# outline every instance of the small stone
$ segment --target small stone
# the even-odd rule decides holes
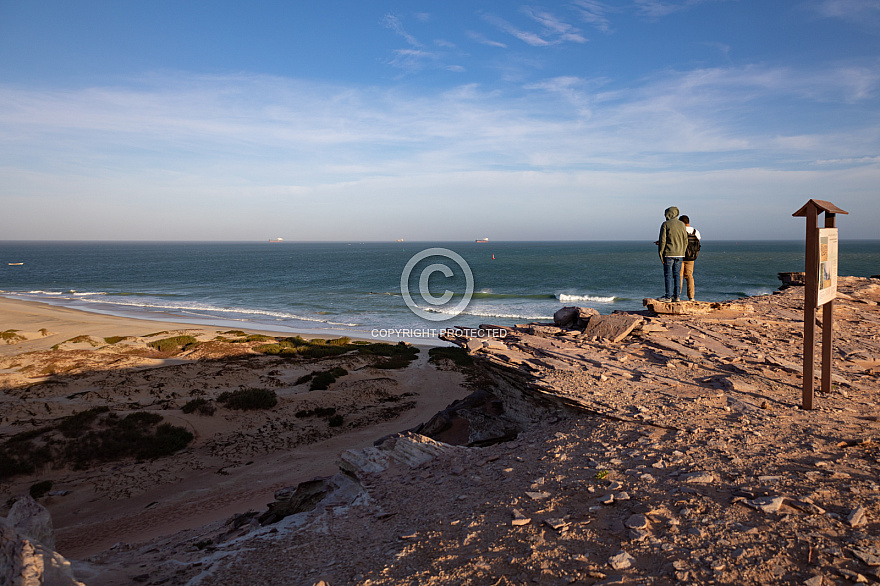
[[[825,580],[822,575],[815,575],[804,582],[804,586],[823,586]]]
[[[844,569],[838,569],[839,573],[851,581],[858,583],[868,583],[868,579],[863,575],[859,573],[850,570]]]
[[[626,569],[630,568],[635,560],[631,555],[624,551],[623,550],[609,559],[609,564],[613,569],[618,570]]]
[[[532,521],[523,512],[517,509],[512,510],[513,515],[513,519],[510,523],[514,526],[521,526],[529,524]]]
[[[641,514],[635,514],[626,519],[625,526],[631,529],[646,529],[648,526],[648,520],[646,516]]]
[[[599,502],[604,505],[609,505],[613,503],[614,501],[614,494],[610,493],[606,495],[602,497],[601,497]]]
[[[711,484],[716,482],[716,477],[711,472],[696,472],[687,474],[681,477],[682,481],[689,484]]]
[[[756,509],[768,513],[778,512],[783,505],[785,498],[780,496],[772,497],[768,496],[766,497],[761,497],[751,500],[745,500],[746,504]]]
[[[618,501],[626,501],[631,499],[630,495],[626,492],[620,492],[614,494],[614,499]]]
[[[568,520],[564,518],[549,518],[544,520],[544,523],[551,527],[554,531],[561,531],[567,528],[570,524]]]
[[[525,494],[534,500],[540,500],[545,499],[551,496],[551,494],[543,491],[527,491]]]
[[[880,566],[880,548],[874,547],[862,547],[860,548],[853,548],[851,551],[857,558],[870,567],[876,567]]]
[[[850,513],[847,518],[847,523],[852,527],[856,527],[865,524],[867,520],[866,517],[866,512],[863,506],[859,506]]]

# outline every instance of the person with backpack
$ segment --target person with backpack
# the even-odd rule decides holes
[[[689,217],[683,214],[679,219],[685,224],[687,235],[687,245],[683,261],[682,274],[682,281],[686,281],[688,301],[695,301],[695,284],[693,275],[694,263],[698,256],[701,246],[701,236],[699,231],[695,228],[689,225]],[[684,282],[679,288],[684,291]]]
[[[678,219],[679,211],[677,207],[673,206],[666,209],[664,213],[666,220],[661,226],[659,238],[657,242],[659,256],[664,268],[665,296],[659,299],[666,301],[678,302],[681,289],[681,268],[687,244],[686,225]]]

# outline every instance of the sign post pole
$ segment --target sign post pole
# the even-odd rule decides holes
[[[818,213],[825,213],[825,229],[834,229],[836,214],[845,214],[849,213],[826,201],[811,199],[792,216],[806,218],[804,316],[802,402],[802,409],[813,410],[815,357],[815,327],[818,307],[823,304],[822,337],[822,373],[821,388],[823,393],[829,393],[831,389],[833,328],[833,300],[836,293],[837,249],[837,231],[821,236],[818,226]]]

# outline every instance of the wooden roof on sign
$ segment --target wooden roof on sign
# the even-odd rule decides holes
[[[827,201],[814,199],[810,199],[805,205],[796,212],[792,214],[795,217],[803,217],[807,216],[807,210],[811,205],[817,208],[818,212],[821,212],[837,214],[849,214],[832,203]]]

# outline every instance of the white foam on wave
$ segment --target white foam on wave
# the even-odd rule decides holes
[[[616,297],[612,296],[606,296],[608,297],[585,295],[559,294],[558,293],[557,298],[560,302],[568,302],[583,301],[597,303],[613,303]]]
[[[419,308],[430,313],[437,313],[453,315],[470,315],[478,317],[505,318],[510,319],[539,320],[552,319],[552,314],[551,316],[536,314],[504,313],[503,310],[479,310],[469,308],[463,311],[459,312],[448,309],[446,310],[430,307],[426,308]]]

